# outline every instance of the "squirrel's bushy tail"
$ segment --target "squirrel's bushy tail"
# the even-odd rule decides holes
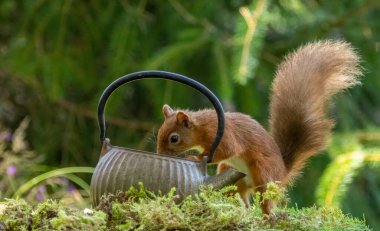
[[[354,85],[359,83],[358,78],[361,74],[358,56],[352,47],[348,43],[340,41],[324,41],[309,44],[300,48],[286,57],[284,61],[280,64],[272,86],[272,95],[270,111],[270,124],[271,132],[275,140],[279,147],[289,173],[286,181],[288,181],[298,174],[307,159],[316,154],[320,151],[325,148],[332,129],[334,125],[334,121],[326,116],[327,107],[330,98],[335,94]]]

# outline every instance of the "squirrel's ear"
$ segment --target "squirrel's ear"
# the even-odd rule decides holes
[[[183,125],[188,128],[191,128],[192,126],[192,121],[191,123],[190,119],[187,114],[183,113],[185,112],[179,111],[181,112],[177,112],[176,117],[178,123]]]
[[[162,109],[163,114],[165,118],[165,119],[169,117],[174,114],[174,111],[173,110],[169,105],[165,104]]]

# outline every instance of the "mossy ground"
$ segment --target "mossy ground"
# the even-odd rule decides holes
[[[200,194],[193,197],[189,197],[180,203],[175,203],[177,197],[174,189],[167,195],[155,195],[149,192],[141,185],[138,189],[132,188],[127,192],[121,192],[116,195],[110,195],[102,199],[100,203],[96,208],[83,210],[66,207],[53,200],[48,200],[35,206],[31,206],[23,200],[6,200],[0,203],[0,230],[205,230],[209,231],[214,230],[370,230],[363,221],[344,215],[338,208],[321,208],[315,207],[299,209],[295,208],[277,207],[271,216],[263,216],[257,203],[248,208],[245,207],[238,195],[225,195],[234,187],[227,187],[219,191],[215,191],[210,188],[203,188]],[[281,204],[285,202],[278,187],[272,185],[263,198],[270,198]],[[255,201],[259,201],[257,195]]]

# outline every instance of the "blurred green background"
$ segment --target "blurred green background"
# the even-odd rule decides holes
[[[157,69],[180,73],[195,79],[207,86],[220,98],[226,110],[243,112],[252,116],[267,127],[270,86],[277,66],[285,54],[308,42],[323,39],[342,39],[351,42],[361,56],[364,73],[362,84],[336,97],[330,114],[337,120],[334,138],[328,150],[311,160],[300,177],[290,190],[291,204],[299,207],[312,205],[339,206],[343,211],[361,219],[365,218],[370,227],[380,230],[380,131],[377,127],[380,123],[380,2],[376,0],[349,0],[341,1],[311,0],[245,1],[241,0],[183,1],[175,0],[109,1],[91,0],[87,1],[1,0],[0,7],[0,198],[15,196],[15,191],[27,181],[45,172],[71,166],[96,166],[100,149],[96,110],[99,95],[110,82],[123,75],[140,70]],[[211,106],[203,96],[183,85],[163,80],[142,80],[124,86],[112,95],[107,105],[106,118],[109,128],[107,134],[113,144],[154,152],[156,131],[162,121],[161,108],[164,103],[177,107],[196,109]],[[86,191],[91,175],[82,173],[63,177],[51,177],[29,187],[23,195],[32,201],[47,198],[66,198],[69,203],[89,203]]]

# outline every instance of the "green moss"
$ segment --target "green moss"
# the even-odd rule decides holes
[[[59,204],[55,201],[51,200],[44,203],[42,203],[38,204],[31,214],[32,224],[31,223],[32,229],[47,229],[52,227],[45,221],[56,217],[58,217],[57,216],[59,209]]]
[[[31,218],[30,214],[32,210],[32,208],[23,200],[19,200],[7,199],[5,202],[0,204],[0,230],[4,229],[7,230],[28,230],[28,226],[29,228],[31,223]]]
[[[259,208],[259,194],[257,194],[255,202],[250,208],[246,208],[238,195],[229,193],[234,190],[234,186],[227,187],[219,191],[215,191],[210,187],[201,187],[201,193],[195,196],[185,198],[181,203],[177,203],[178,198],[174,189],[166,195],[155,195],[145,189],[141,184],[139,188],[132,188],[127,192],[120,192],[115,195],[109,195],[101,199],[100,204],[93,210],[88,209],[82,210],[62,206],[59,202],[51,200],[41,203],[36,206],[29,206],[24,200],[6,200],[0,204],[0,230],[140,230],[205,230],[209,231],[216,230],[271,230],[369,230],[364,221],[352,218],[344,214],[338,208],[322,208],[314,207],[301,209],[293,208],[286,208],[286,199],[281,189],[274,184],[268,186],[268,191],[261,197],[275,201],[282,206],[275,208],[271,216],[263,216]]]
[[[106,230],[106,216],[102,211],[97,211],[91,214],[92,215],[81,213],[75,210],[71,210],[60,209],[56,217],[50,220],[50,225],[53,230]]]
[[[92,211],[88,214],[81,210],[61,206],[57,201],[49,200],[39,204],[33,207],[27,204],[24,200],[20,199],[21,200],[6,200],[0,204],[0,230],[106,230],[106,214],[101,211]]]

